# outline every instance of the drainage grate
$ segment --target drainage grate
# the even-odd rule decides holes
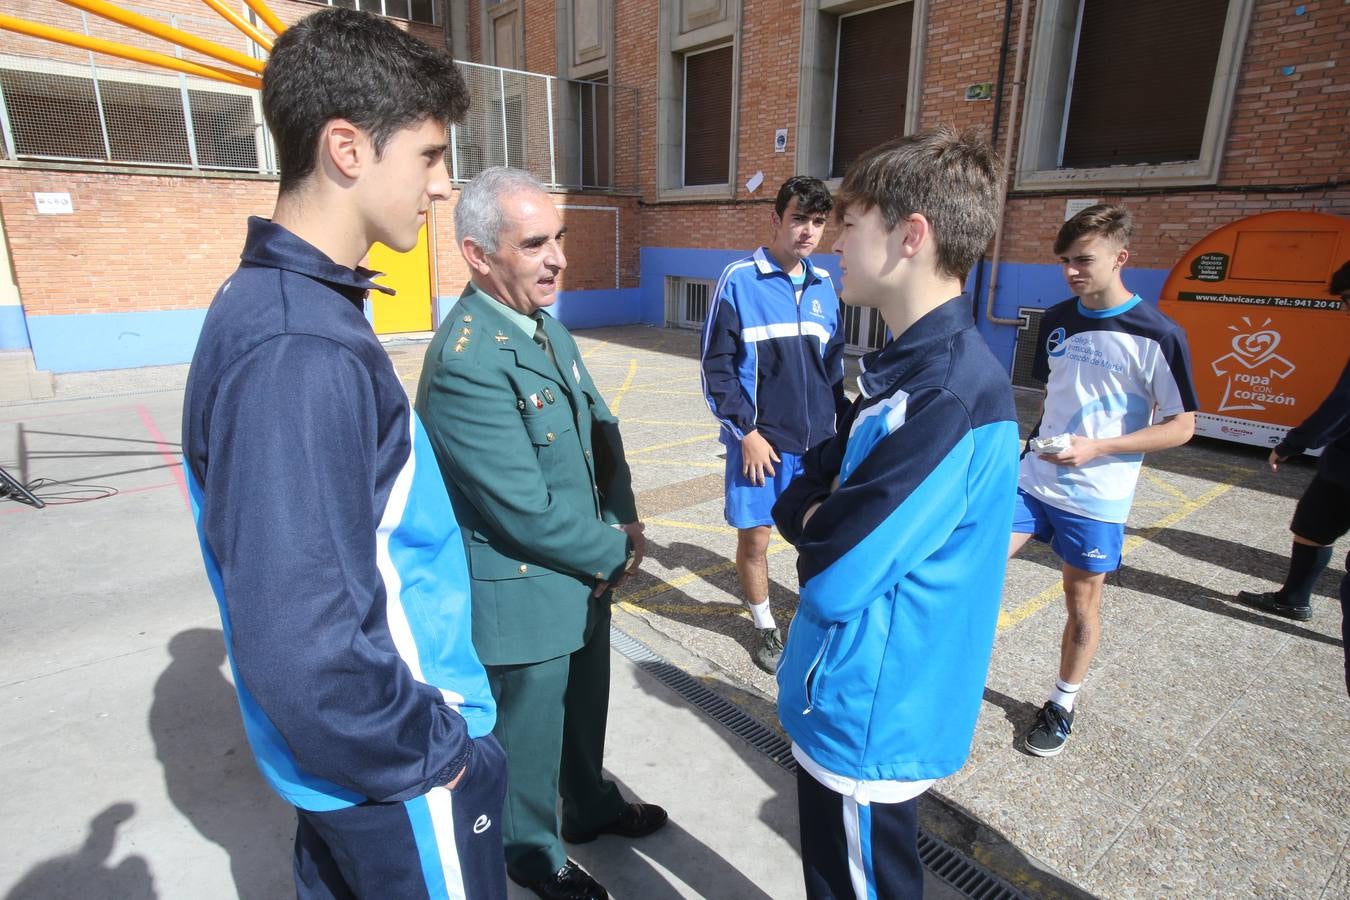
[[[790,773],[796,774],[798,767],[792,756],[790,744],[778,733],[661,657],[644,644],[611,625],[610,638],[611,647],[671,689],[706,715],[742,739]],[[918,837],[919,856],[926,869],[966,897],[975,900],[1027,900],[1024,895],[944,842],[920,829]]]

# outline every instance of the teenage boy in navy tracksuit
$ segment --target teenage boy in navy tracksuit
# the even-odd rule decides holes
[[[468,109],[468,92],[448,53],[431,49],[375,15],[333,8],[306,17],[279,36],[263,75],[262,108],[280,151],[280,191],[273,219],[250,218],[241,267],[222,285],[207,314],[188,380],[183,419],[184,461],[207,572],[218,601],[246,732],[263,777],[298,811],[293,870],[298,897],[505,898],[501,823],[505,757],[491,733],[497,709],[471,640],[469,583],[462,539],[429,442],[394,370],[362,311],[373,273],[358,266],[377,239],[398,251],[414,248],[430,201],[447,198],[446,127]]]
[[[770,608],[767,556],[773,504],[799,471],[802,453],[834,435],[836,418],[849,407],[843,389],[844,334],[841,308],[829,273],[812,265],[809,258],[819,242],[834,202],[824,182],[809,176],[794,176],[780,187],[771,219],[772,242],[728,266],[719,280],[704,331],[701,358],[704,396],[721,425],[720,438],[726,448],[724,517],[738,532],[736,569],[757,636],[752,660],[771,675],[776,669],[784,644]]]
[[[791,738],[797,763],[803,869],[809,898],[921,896],[922,871],[917,848],[917,799],[934,781],[959,769],[967,758],[981,700],[999,609],[1016,477],[1017,422],[1008,378],[976,331],[961,283],[994,234],[1003,174],[991,147],[978,137],[944,128],[881,145],[852,164],[836,197],[843,230],[833,249],[840,254],[844,302],[877,309],[895,338],[863,359],[859,398],[841,421],[838,436],[806,453],[802,473],[777,501],[773,515],[783,535],[797,546],[801,597],[778,672],[780,720]]]

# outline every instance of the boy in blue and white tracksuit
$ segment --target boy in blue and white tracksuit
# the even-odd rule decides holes
[[[771,220],[772,242],[723,270],[704,329],[701,359],[704,398],[721,425],[720,439],[726,447],[725,520],[739,531],[735,566],[759,640],[751,656],[759,667],[772,674],[781,655],[782,639],[770,609],[767,558],[773,503],[799,471],[802,453],[835,433],[836,417],[848,408],[843,388],[844,339],[842,313],[830,274],[810,262],[834,203],[824,183],[810,176],[795,176],[780,186]]]
[[[842,420],[838,436],[806,453],[802,472],[774,506],[775,521],[799,554],[800,602],[778,673],[779,715],[799,764],[798,789],[804,876],[809,897],[914,897],[922,894],[922,871],[917,852],[917,797],[937,779],[957,771],[967,759],[983,692],[1000,603],[1016,473],[1017,425],[1009,380],[974,327],[961,279],[992,235],[1001,179],[993,149],[976,137],[940,129],[881,146],[855,162],[839,193],[843,231],[839,241],[845,302],[878,308],[896,338],[863,360],[859,398]],[[982,216],[953,216],[953,209],[980,208]]]
[[[189,373],[183,412],[184,465],[207,574],[217,600],[244,726],[262,777],[297,811],[293,873],[298,897],[477,898],[500,900],[506,896],[501,825],[506,756],[492,735],[497,706],[472,642],[470,590],[463,540],[431,447],[395,370],[363,313],[374,273],[358,266],[375,235],[399,251],[415,246],[426,204],[450,193],[443,157],[447,123],[462,116],[468,94],[451,58],[370,14],[332,8],[295,23],[277,40],[263,76],[263,104],[269,127],[282,147],[281,188],[273,219],[250,218],[240,266],[220,288],[207,313]]]
[[[1009,556],[1013,556],[1031,538],[1048,543],[1061,560],[1067,615],[1056,680],[1023,743],[1030,753],[1045,757],[1059,754],[1071,733],[1076,699],[1100,638],[1100,607],[1106,575],[1120,566],[1126,518],[1130,510],[1144,452],[1179,446],[1192,437],[1197,400],[1191,383],[1189,355],[1183,330],[1123,284],[1121,273],[1129,255],[1130,217],[1122,207],[1099,203],[1077,214],[1062,225],[1055,246],[1074,296],[1045,312],[1032,371],[1046,386],[1045,408],[1022,457]]]

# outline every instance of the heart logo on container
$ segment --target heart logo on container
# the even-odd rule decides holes
[[[1242,357],[1252,363],[1256,363],[1273,353],[1281,340],[1280,334],[1272,330],[1264,330],[1246,334],[1241,334],[1234,337],[1232,343],[1234,350]]]

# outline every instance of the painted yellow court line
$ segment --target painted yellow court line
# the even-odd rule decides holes
[[[610,342],[606,341],[600,341],[582,353],[583,359],[589,360],[595,354],[608,347]]]
[[[709,429],[709,433],[666,443],[652,445],[632,450],[626,451],[627,456],[631,457],[639,454],[657,451],[696,443],[714,441],[717,428]]]
[[[612,412],[617,412],[622,401],[632,385],[638,367],[636,358],[629,359],[627,375],[623,383],[616,392],[612,401],[608,404]]]
[[[1239,474],[1231,480],[1216,485],[1198,497],[1186,500],[1179,508],[1133,535],[1127,536],[1122,549],[1122,557],[1149,540],[1160,531],[1181,521],[1209,504],[1251,476],[1251,470],[1240,470]],[[1010,612],[1000,612],[996,630],[1002,631],[1026,619],[1063,595],[1062,583],[1056,583]]]
[[[640,609],[634,605],[649,598],[657,596],[670,590],[675,590],[711,576],[735,569],[735,560],[727,560],[678,577],[668,581],[662,580],[656,584],[630,595],[625,595],[616,602],[628,612],[636,612]],[[766,552],[766,556],[776,554],[792,547],[785,542],[771,543]]]
[[[1188,500],[1187,495],[1183,491],[1159,476],[1147,470],[1143,470],[1141,474],[1143,478],[1152,484],[1175,498],[1184,502]]]
[[[657,517],[643,520],[645,524],[679,529],[700,531],[731,535],[735,535],[737,531],[733,526],[690,522]]]
[[[678,426],[680,427],[718,430],[720,426],[715,423],[710,423],[707,419],[693,420],[679,420],[645,419],[626,417],[622,423],[626,425]]]
[[[720,461],[714,462],[651,458],[645,458],[640,462],[644,466],[656,466],[679,467],[694,469],[705,469],[715,471],[724,470],[725,464]]]

